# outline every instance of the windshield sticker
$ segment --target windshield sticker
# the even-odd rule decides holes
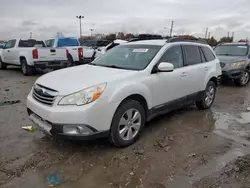
[[[239,48],[245,48],[246,50],[247,46],[236,46]]]
[[[138,52],[141,53],[146,52],[150,49],[141,49],[137,48],[139,49],[134,49],[133,52]]]

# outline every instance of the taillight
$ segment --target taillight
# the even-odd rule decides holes
[[[66,49],[66,57],[68,57],[69,53],[68,49]]]
[[[33,57],[33,59],[38,59],[38,50],[37,49],[33,49],[32,53]]]
[[[78,55],[79,57],[83,57],[83,49],[82,48],[78,48]]]

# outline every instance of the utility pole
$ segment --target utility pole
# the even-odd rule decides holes
[[[92,32],[95,30],[92,28],[90,30],[91,36],[92,38]]]
[[[210,39],[211,32],[209,32],[208,35],[208,39]]]
[[[80,15],[75,17],[78,19],[79,19],[80,23],[80,39],[82,35],[82,31],[81,20],[82,18],[83,20],[84,16]]]
[[[208,26],[206,29],[205,35],[205,39],[207,39],[208,30]]]
[[[171,26],[170,33],[170,37],[172,37],[173,28],[174,24],[174,21],[172,21]]]
[[[30,32],[30,39],[32,39],[32,32]]]
[[[228,39],[229,38],[230,32],[228,30],[227,35]]]
[[[232,41],[234,38],[234,32],[232,32]]]

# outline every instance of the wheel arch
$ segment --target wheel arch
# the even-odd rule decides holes
[[[140,94],[132,94],[128,96],[121,101],[117,109],[125,102],[129,100],[133,100],[139,102],[141,104],[145,111],[146,118],[147,118],[149,114],[149,110],[147,101],[144,96],[143,96]]]
[[[217,88],[218,84],[218,79],[214,76],[211,78],[210,79],[209,81],[215,82],[214,83],[216,86]]]

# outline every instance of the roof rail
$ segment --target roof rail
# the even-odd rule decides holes
[[[151,40],[158,39],[162,39],[164,38],[160,35],[145,34],[139,34],[138,37],[130,39],[129,42],[131,42],[143,40]]]
[[[193,42],[205,44],[208,44],[206,40],[202,38],[198,38],[192,37],[193,38],[178,37],[172,37],[174,38],[170,38],[166,41],[169,43],[176,42]]]

